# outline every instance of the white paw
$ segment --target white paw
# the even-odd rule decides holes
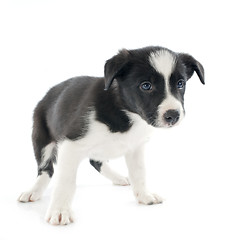
[[[21,202],[25,202],[23,203],[30,202],[34,202],[40,199],[41,195],[42,195],[41,192],[33,191],[28,191],[23,193],[19,196],[18,201]]]
[[[141,193],[137,193],[136,196],[139,203],[149,205],[155,204],[159,204],[163,202],[163,199],[157,195],[152,193],[147,192],[143,192]]]
[[[53,225],[67,225],[73,222],[74,221],[73,217],[72,212],[70,209],[66,208],[62,208],[60,209],[48,210],[47,214],[46,215],[46,221]]]
[[[113,182],[114,185],[126,186],[130,185],[129,179],[126,177],[122,177],[121,175],[121,177],[114,179]]]

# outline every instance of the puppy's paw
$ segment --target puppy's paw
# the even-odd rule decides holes
[[[58,209],[49,209],[46,215],[46,221],[53,225],[67,225],[73,222],[74,220],[72,212],[69,208],[62,208]]]
[[[126,177],[121,177],[123,176],[119,177],[113,180],[113,184],[116,185],[122,186],[126,186],[130,185],[129,179]]]
[[[137,199],[139,203],[147,205],[158,204],[162,203],[163,201],[163,199],[157,195],[152,193],[146,192],[140,192],[136,194]]]
[[[42,194],[42,193],[38,191],[35,191],[31,190],[33,191],[28,191],[21,194],[18,199],[19,202],[24,202],[22,203],[30,202],[34,202],[38,200],[39,200]]]

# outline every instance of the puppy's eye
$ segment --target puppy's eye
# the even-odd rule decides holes
[[[152,86],[150,82],[143,82],[140,86],[141,89],[147,91],[152,90]]]
[[[185,81],[182,79],[178,81],[177,84],[177,88],[181,89],[184,88],[185,84]]]

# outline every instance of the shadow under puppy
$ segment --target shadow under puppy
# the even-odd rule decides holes
[[[168,128],[176,125],[184,118],[184,96],[187,80],[196,72],[200,80],[204,85],[204,69],[198,61],[188,54],[177,53],[162,47],[147,47],[134,50],[122,50],[116,55],[107,61],[105,65],[105,76],[100,78],[86,76],[73,78],[61,83],[50,89],[43,99],[39,102],[34,112],[34,119],[32,138],[35,155],[38,165],[38,177],[36,182],[30,190],[21,194],[18,201],[23,202],[36,201],[41,197],[49,182],[54,172],[53,164],[57,162],[56,182],[49,207],[46,216],[46,220],[53,225],[65,225],[73,221],[71,204],[76,187],[76,178],[78,166],[83,159],[89,158],[92,165],[107,178],[111,179],[114,184],[127,185],[131,183],[134,194],[139,203],[148,204],[162,203],[162,198],[148,191],[146,185],[144,163],[144,146],[153,130],[160,127]],[[129,180],[110,169],[107,161],[121,156],[125,156],[129,174]]]

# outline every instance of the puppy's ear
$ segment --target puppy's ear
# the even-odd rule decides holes
[[[182,62],[185,66],[186,67],[186,71],[188,79],[191,78],[194,72],[194,70],[197,74],[202,84],[205,84],[204,75],[204,69],[201,63],[200,63],[194,58],[190,55],[186,54],[179,54],[180,59],[181,57]]]
[[[110,87],[114,79],[118,77],[122,77],[128,70],[128,62],[129,54],[128,50],[124,49],[122,49],[119,53],[110,59],[106,61],[105,67],[104,68],[105,82],[105,86],[104,90],[108,90]]]

